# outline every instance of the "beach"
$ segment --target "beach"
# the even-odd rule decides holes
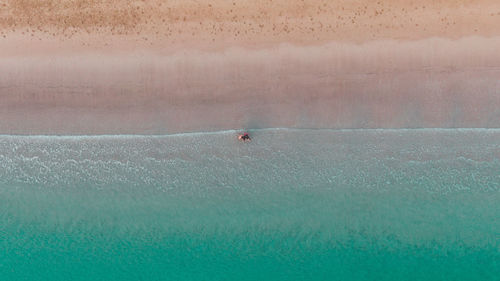
[[[248,128],[283,127],[310,128],[413,128],[500,127],[500,81],[500,31],[496,28],[500,22],[500,5],[494,1],[422,1],[418,3],[395,1],[343,3],[339,1],[172,1],[167,4],[160,1],[115,1],[112,5],[103,1],[56,2],[4,1],[0,3],[0,132],[6,134],[156,134]]]
[[[0,0],[0,276],[2,281],[115,280],[343,280],[420,280],[497,281],[500,274],[499,215],[500,189],[500,4],[499,0],[372,0],[167,0]],[[238,139],[246,131],[252,141]]]

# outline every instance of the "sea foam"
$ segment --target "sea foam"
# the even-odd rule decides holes
[[[200,280],[207,278],[213,280],[374,280],[495,280],[498,272],[500,223],[498,219],[500,196],[500,130],[482,129],[354,130],[262,129],[250,131],[253,140],[245,144],[237,140],[238,131],[150,136],[0,136],[0,274],[4,280],[163,280],[167,279]]]

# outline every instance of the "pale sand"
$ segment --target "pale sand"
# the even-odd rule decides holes
[[[8,1],[3,11],[0,4],[0,134],[94,134],[165,133],[259,127],[366,128],[445,127],[500,127],[500,8],[498,1],[420,1],[414,5],[404,1],[357,1],[348,5],[335,1],[269,1],[169,1],[170,6],[154,1],[146,2],[114,1],[112,6],[102,1],[79,0],[69,5],[50,5],[69,1]],[[33,6],[42,12],[33,13]]]
[[[284,42],[309,45],[321,44],[333,41],[360,43],[380,39],[410,40],[434,37],[441,37],[455,39],[472,36],[500,36],[500,2],[496,0],[358,0],[354,1],[334,0],[131,0],[0,0],[0,39],[15,40],[18,33],[34,43],[31,47],[24,43],[17,52],[35,49],[42,45],[59,52],[67,47],[74,52],[76,47],[101,50],[105,49],[113,51],[117,49],[132,50],[139,48],[156,49],[183,49],[187,47],[199,49],[224,49],[229,46],[260,47]]]

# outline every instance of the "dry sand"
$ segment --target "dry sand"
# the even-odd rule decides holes
[[[500,127],[500,2],[488,0],[474,1],[315,1],[276,0],[260,1],[202,1],[0,0],[0,134],[77,134],[166,133],[251,127],[389,128],[426,127]]]

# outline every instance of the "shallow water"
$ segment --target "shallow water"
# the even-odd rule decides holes
[[[252,131],[253,142],[238,143],[234,131],[162,136],[41,137],[0,136],[0,280],[498,280],[500,270],[500,130],[307,130],[268,129]]]

